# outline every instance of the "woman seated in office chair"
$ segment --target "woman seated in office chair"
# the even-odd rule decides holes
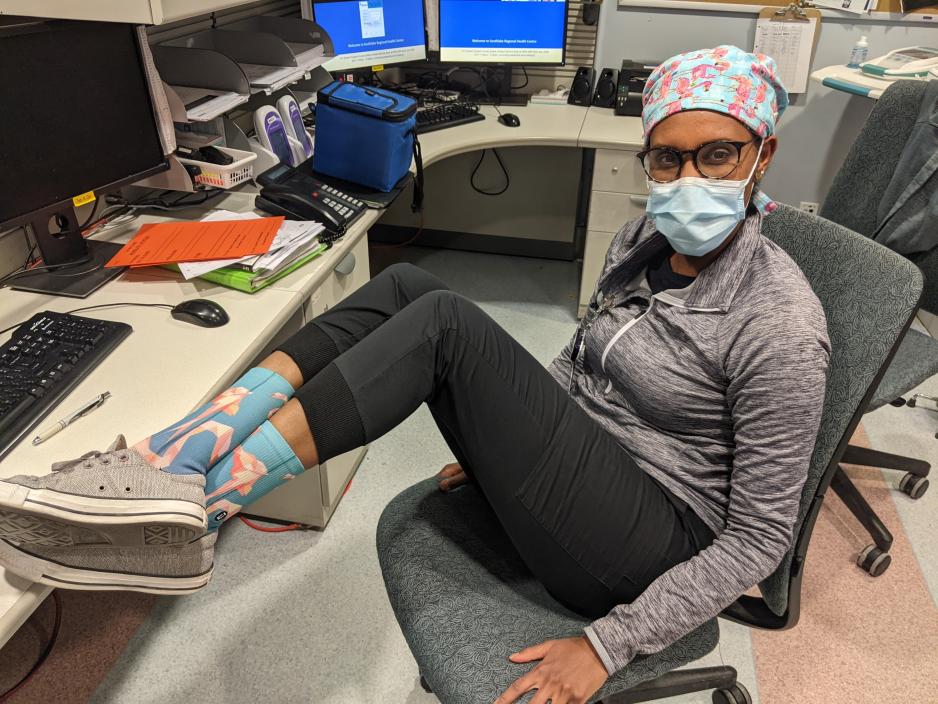
[[[788,101],[772,60],[728,46],[676,55],[652,73],[643,95],[646,148],[639,154],[651,186],[646,215],[625,225],[612,242],[592,302],[574,337],[547,370],[475,305],[415,266],[395,265],[304,328],[207,406],[128,449],[122,445],[62,465],[44,477],[16,477],[0,482],[0,564],[32,580],[59,587],[188,593],[209,582],[217,528],[243,507],[313,465],[377,439],[426,403],[457,460],[439,473],[444,491],[470,479],[477,482],[523,559],[556,599],[594,620],[582,636],[540,643],[512,656],[515,662],[541,661],[497,700],[505,704],[536,688],[536,704],[582,702],[637,654],[659,651],[702,623],[772,572],[788,549],[822,408],[829,348],[822,308],[797,266],[759,231],[774,207],[758,185],[776,150],[775,123]]]

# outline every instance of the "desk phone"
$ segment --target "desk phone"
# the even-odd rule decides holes
[[[350,225],[367,209],[365,203],[327,184],[312,176],[284,164],[280,164],[261,174],[257,179],[262,188],[255,202],[256,208],[274,215],[283,215],[290,220],[314,220],[322,223],[328,232],[337,238],[342,236]]]

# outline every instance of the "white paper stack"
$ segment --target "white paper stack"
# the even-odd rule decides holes
[[[260,281],[275,275],[294,262],[320,246],[319,235],[325,228],[321,223],[310,221],[284,221],[266,254],[260,255],[253,255],[237,259],[223,259],[179,264],[179,269],[185,279],[188,280],[223,267],[237,267],[258,274],[255,280]],[[204,217],[203,221],[238,220],[255,219],[263,217],[255,213],[239,213],[223,210],[217,210]]]

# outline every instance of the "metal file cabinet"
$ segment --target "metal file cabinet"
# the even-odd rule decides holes
[[[592,181],[578,308],[578,316],[582,318],[602,268],[606,253],[616,232],[627,222],[643,214],[647,200],[647,190],[646,177],[636,156],[638,150],[596,149]]]

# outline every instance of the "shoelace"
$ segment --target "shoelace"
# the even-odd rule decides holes
[[[113,455],[121,462],[126,462],[130,459],[127,450],[122,450],[105,453],[95,450],[84,454],[78,458],[66,461],[53,463],[51,470],[54,472],[66,472],[71,471],[80,465],[87,469],[91,469],[94,465],[92,460],[97,460],[100,465],[109,465],[111,462],[110,456]]]

